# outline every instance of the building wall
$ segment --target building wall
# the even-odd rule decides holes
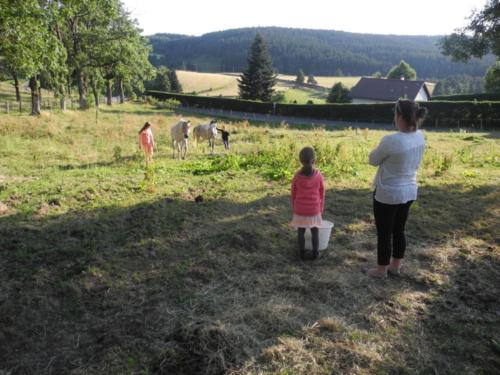
[[[417,95],[415,99],[417,101],[428,101],[429,99],[429,98],[423,86],[422,87]]]

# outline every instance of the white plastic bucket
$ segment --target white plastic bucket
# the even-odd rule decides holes
[[[321,251],[325,250],[328,246],[329,241],[331,234],[332,228],[334,227],[334,223],[330,221],[326,220],[322,220],[322,224],[319,228],[319,246],[318,250]],[[311,233],[310,229],[306,229],[305,236],[305,249],[312,250],[312,240]]]

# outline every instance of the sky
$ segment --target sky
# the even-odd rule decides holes
[[[397,0],[315,0],[300,1],[256,0],[247,1],[231,0],[121,0],[131,13],[132,18],[137,19],[144,36],[156,33],[172,33],[198,36],[210,32],[243,27],[273,26],[335,30],[362,33],[412,35],[439,35],[450,34],[457,28],[465,26],[468,18],[474,9],[481,10],[488,0],[421,0],[417,1]]]

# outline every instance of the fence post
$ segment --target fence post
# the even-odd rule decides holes
[[[7,100],[6,105],[6,112],[8,116],[9,113],[9,103]]]

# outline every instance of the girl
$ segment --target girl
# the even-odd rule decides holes
[[[420,108],[416,102],[409,100],[397,100],[394,110],[394,123],[399,132],[383,137],[376,149],[373,150],[369,156],[369,164],[379,167],[374,180],[375,189],[373,201],[373,207],[377,233],[377,239],[378,267],[367,270],[369,275],[377,277],[385,277],[388,272],[392,274],[399,274],[406,247],[405,226],[411,204],[417,197],[417,189],[416,174],[422,158],[425,146],[424,134],[416,129],[423,120],[427,112],[426,108]]]
[[[322,222],[322,214],[324,206],[324,198],[325,194],[324,187],[324,181],[320,171],[314,168],[316,158],[314,149],[310,147],[305,147],[299,152],[299,157],[302,167],[295,175],[292,182],[291,191],[291,200],[293,212],[293,217],[291,225],[298,229],[298,239],[300,255],[301,259],[305,259],[305,232],[306,228],[311,228],[313,251],[313,259],[317,258],[319,254],[318,250],[319,240],[319,227]]]
[[[226,130],[226,126],[223,126],[222,129],[216,128],[216,129],[222,133],[222,138],[224,146],[226,150],[229,149],[229,137],[230,133],[227,131]]]
[[[146,164],[152,163],[154,144],[154,139],[150,123],[146,122],[139,132],[139,142],[144,151]]]

